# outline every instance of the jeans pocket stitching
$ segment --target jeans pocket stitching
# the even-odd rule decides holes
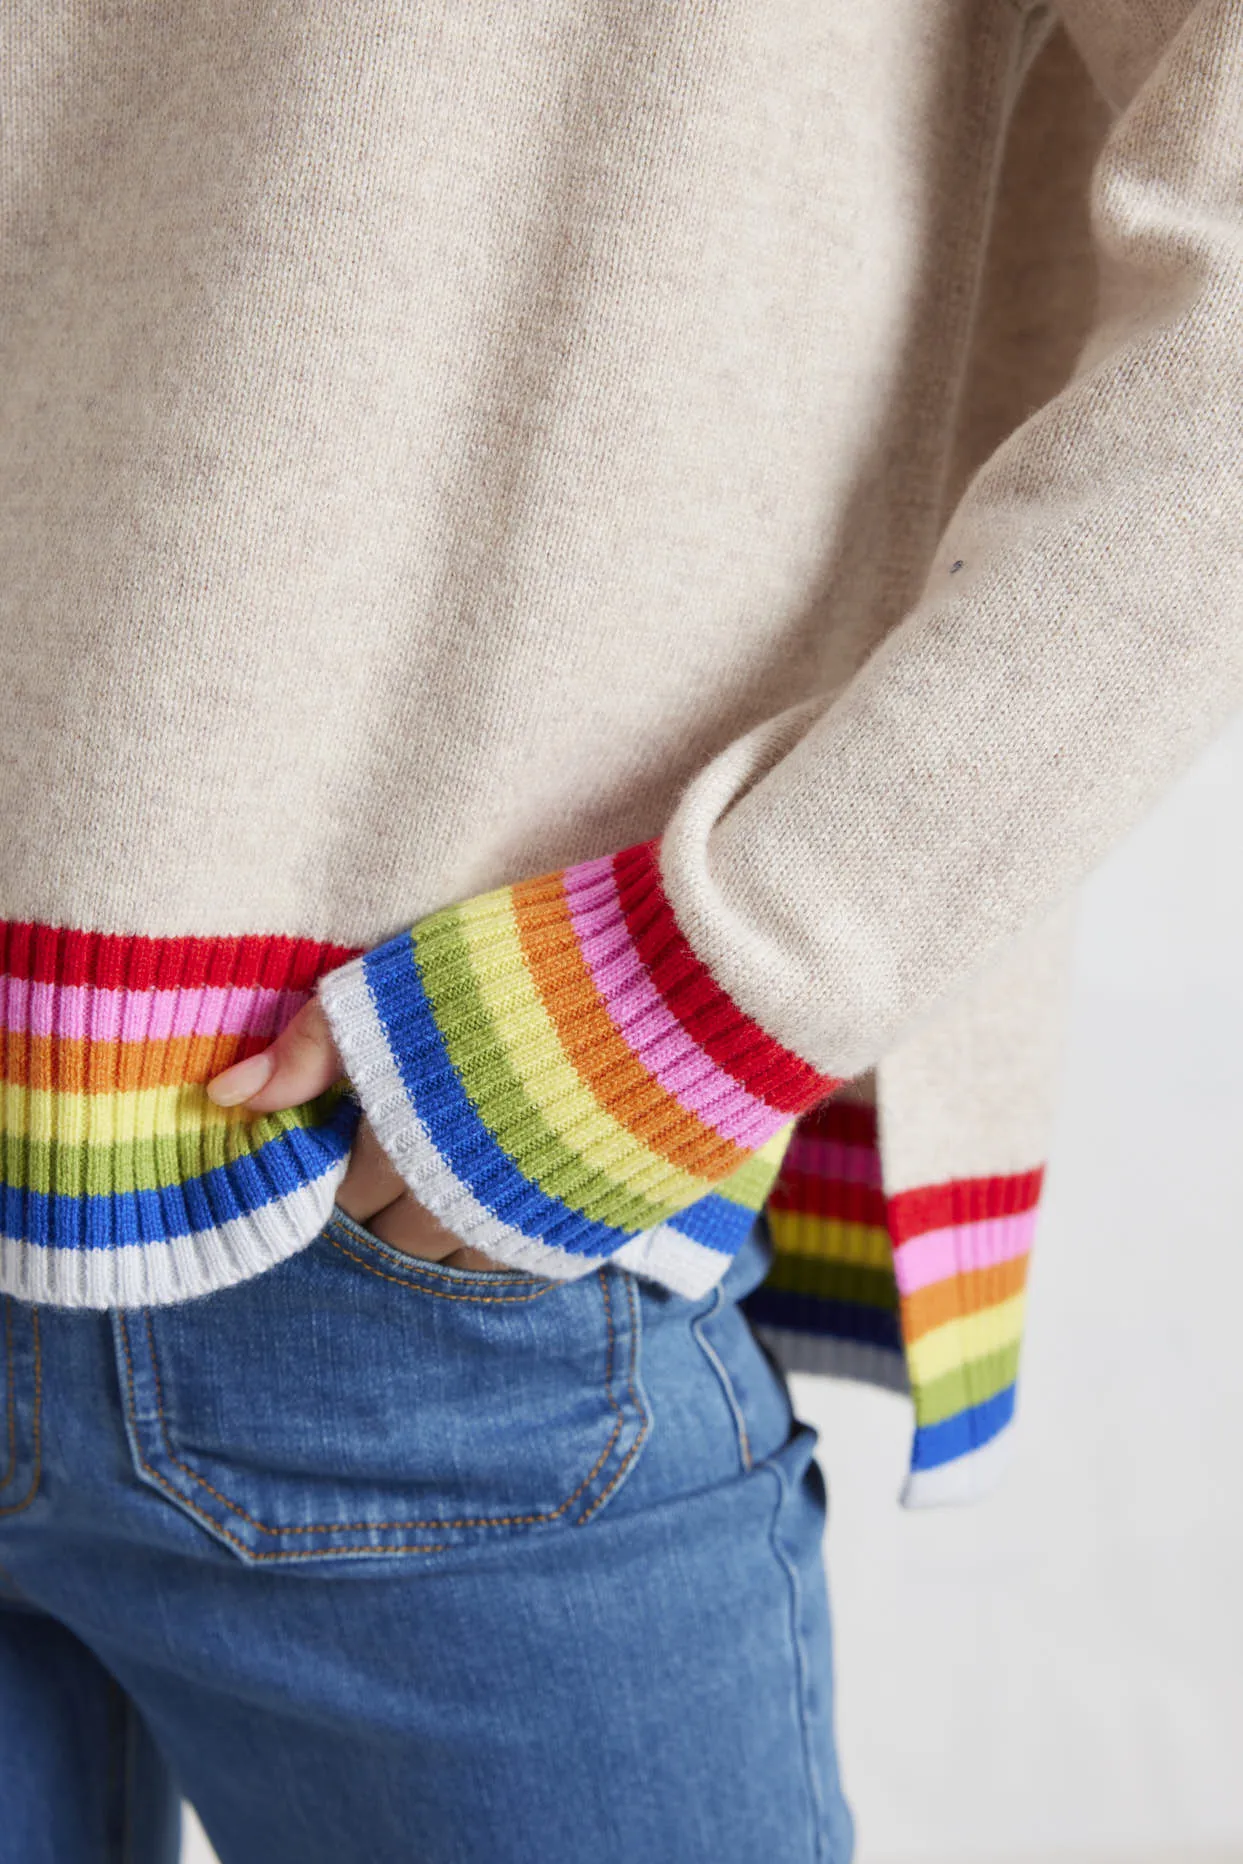
[[[412,1254],[384,1240],[364,1222],[355,1218],[334,1202],[325,1227],[339,1232],[346,1239],[397,1268],[412,1268],[423,1274],[453,1283],[483,1286],[518,1286],[545,1285],[550,1290],[565,1283],[560,1278],[547,1277],[508,1263],[498,1262],[495,1268],[487,1270],[457,1266],[441,1261]]]
[[[630,1320],[630,1350],[627,1371],[627,1388],[634,1413],[642,1420],[635,1440],[608,1484],[577,1518],[575,1525],[582,1526],[605,1504],[621,1483],[634,1463],[650,1432],[651,1416],[647,1407],[641,1402],[637,1387],[637,1368],[641,1322],[633,1281],[627,1278],[626,1289]],[[617,1405],[612,1392],[613,1353],[614,1347],[613,1333],[610,1323],[608,1374],[608,1385],[610,1400],[618,1410],[617,1431],[621,1428],[625,1415]],[[607,1282],[601,1273],[607,1300]]]
[[[421,1518],[387,1521],[333,1522],[277,1526],[264,1522],[227,1496],[175,1453],[169,1430],[150,1310],[143,1311],[162,1453],[176,1470],[258,1533],[283,1540],[295,1535],[394,1532],[413,1530],[487,1529],[550,1525],[566,1515],[603,1471],[627,1423],[627,1413],[618,1400],[615,1389],[616,1335],[609,1282],[603,1271],[597,1271],[604,1303],[607,1334],[605,1396],[616,1418],[606,1443],[588,1473],[557,1507],[525,1514]],[[347,1554],[428,1553],[443,1551],[453,1542],[381,1548],[368,1543],[305,1551],[278,1548],[264,1553],[251,1548],[192,1495],[162,1473],[143,1455],[128,1314],[117,1311],[125,1363],[128,1407],[137,1462],[149,1478],[195,1516],[252,1560],[331,1558]],[[648,1433],[650,1418],[638,1398],[635,1380],[638,1319],[632,1286],[626,1286],[632,1326],[628,1386],[634,1414],[641,1419],[639,1434],[606,1487],[575,1522],[580,1526],[610,1497],[631,1465]]]
[[[532,1287],[526,1283],[500,1281],[501,1286],[522,1286],[525,1292],[516,1294],[496,1294],[482,1292],[486,1284],[481,1284],[479,1293],[455,1292],[425,1286],[418,1277],[427,1271],[420,1260],[412,1257],[410,1277],[395,1273],[367,1260],[333,1233],[331,1222],[325,1229],[324,1235],[330,1246],[356,1263],[368,1273],[431,1298],[479,1304],[516,1304],[528,1302],[555,1291],[561,1285],[553,1282],[540,1283]]]
[[[117,1311],[127,1376],[127,1405],[134,1452],[139,1466],[149,1479],[192,1515],[233,1546],[249,1561],[289,1560],[323,1558],[327,1556],[317,1550],[308,1551],[280,1549],[264,1552],[254,1550],[160,1472],[144,1455],[141,1445],[132,1355],[126,1313]],[[217,1491],[193,1470],[181,1463],[171,1451],[161,1406],[160,1419],[165,1451],[171,1462],[262,1533],[279,1534],[294,1530],[274,1528],[258,1521]],[[335,1555],[362,1552],[377,1555],[439,1552],[445,1550],[447,1543],[384,1548],[369,1546],[331,1549]],[[158,1385],[158,1370],[153,1359],[153,1371]]]

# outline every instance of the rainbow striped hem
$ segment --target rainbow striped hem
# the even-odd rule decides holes
[[[716,984],[680,932],[662,885],[655,842],[466,901],[368,952],[286,937],[150,938],[0,922],[0,1289],[34,1302],[91,1307],[148,1305],[196,1296],[259,1272],[303,1248],[325,1224],[358,1126],[359,1104],[337,1087],[289,1113],[258,1117],[209,1102],[203,1085],[233,1060],[264,1047],[315,990],[326,1007],[357,1100],[412,1191],[461,1238],[501,1262],[564,1280],[610,1261],[695,1299],[711,1290],[764,1210],[776,1250],[767,1279],[746,1300],[751,1321],[784,1367],[857,1378],[911,1394],[916,1422],[904,1502],[912,1507],[970,1499],[992,1487],[1011,1443],[1026,1274],[1044,1168],[884,1193],[874,1109],[830,1098],[839,1085],[775,1042]]]
[[[916,1425],[904,1501],[912,1507],[968,1499],[992,1487],[1006,1457],[1014,1417],[1026,1274],[1043,1174],[1041,1167],[884,1195],[874,1109],[832,1100],[800,1121],[767,1206],[776,1257],[768,1277],[746,1302],[751,1320],[785,1368],[851,1377],[911,1393]]]
[[[463,1240],[499,1261],[557,1278],[578,1277],[609,1259],[693,1297],[717,1282],[767,1198],[798,1114],[840,1086],[776,1043],[719,988],[681,935],[664,892],[654,842],[490,893],[435,915],[320,981],[319,990],[350,1078],[377,1136],[416,1196]]]
[[[209,1102],[202,1085],[230,1062],[264,1047],[310,994],[318,975],[354,955],[350,949],[288,938],[155,938],[95,933],[22,923],[0,923],[0,1287],[24,1299],[69,1306],[141,1305],[185,1298],[243,1279],[301,1248],[325,1222],[358,1123],[358,1109],[336,1089],[291,1112],[259,1118]]]

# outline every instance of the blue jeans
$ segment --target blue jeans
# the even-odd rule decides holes
[[[610,1268],[569,1284],[416,1263],[338,1212],[306,1251],[242,1285],[171,1307],[100,1314],[4,1305],[0,1465],[0,1864],[173,1864],[181,1791],[195,1804],[224,1864],[848,1864],[853,1842],[834,1757],[829,1623],[820,1548],[825,1503],[813,1443],[736,1303],[765,1273],[768,1245],[759,1226],[718,1291],[694,1304]]]

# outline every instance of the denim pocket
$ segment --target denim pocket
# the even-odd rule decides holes
[[[639,1306],[632,1277],[609,1267],[563,1284],[518,1271],[451,1269],[403,1255],[338,1213],[303,1252],[245,1283],[190,1302],[116,1314],[117,1345],[136,1466],[140,1476],[247,1562],[294,1562],[391,1555],[425,1556],[506,1536],[552,1532],[591,1521],[632,1470],[647,1434],[648,1416],[639,1381]]]

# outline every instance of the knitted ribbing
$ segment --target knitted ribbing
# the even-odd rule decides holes
[[[911,1391],[916,1428],[904,1500],[910,1505],[969,1498],[988,1486],[1014,1413],[1027,1269],[1044,1169],[958,1180],[884,1196],[874,1108],[832,1101],[800,1120],[768,1202],[768,1221],[777,1253],[770,1274],[746,1304],[752,1321],[786,1369],[827,1372]]]
[[[161,939],[102,934],[20,923],[0,925],[0,1026],[3,1036],[0,1100],[0,1275],[7,1290],[37,1301],[92,1306],[174,1300],[252,1274],[304,1244],[310,1228],[326,1217],[359,1114],[336,1088],[299,1108],[258,1117],[210,1103],[202,1085],[230,1062],[264,1047],[308,996],[317,976],[350,955],[346,947],[284,938]]]
[[[688,945],[665,899],[654,842],[487,894],[437,914],[322,980],[319,989],[353,1085],[376,1132],[417,1197],[469,1242],[503,1261],[561,1277],[582,1274],[611,1257],[686,1293],[700,1293],[717,1280],[767,1195],[796,1115],[838,1086],[779,1045],[719,988]]]

